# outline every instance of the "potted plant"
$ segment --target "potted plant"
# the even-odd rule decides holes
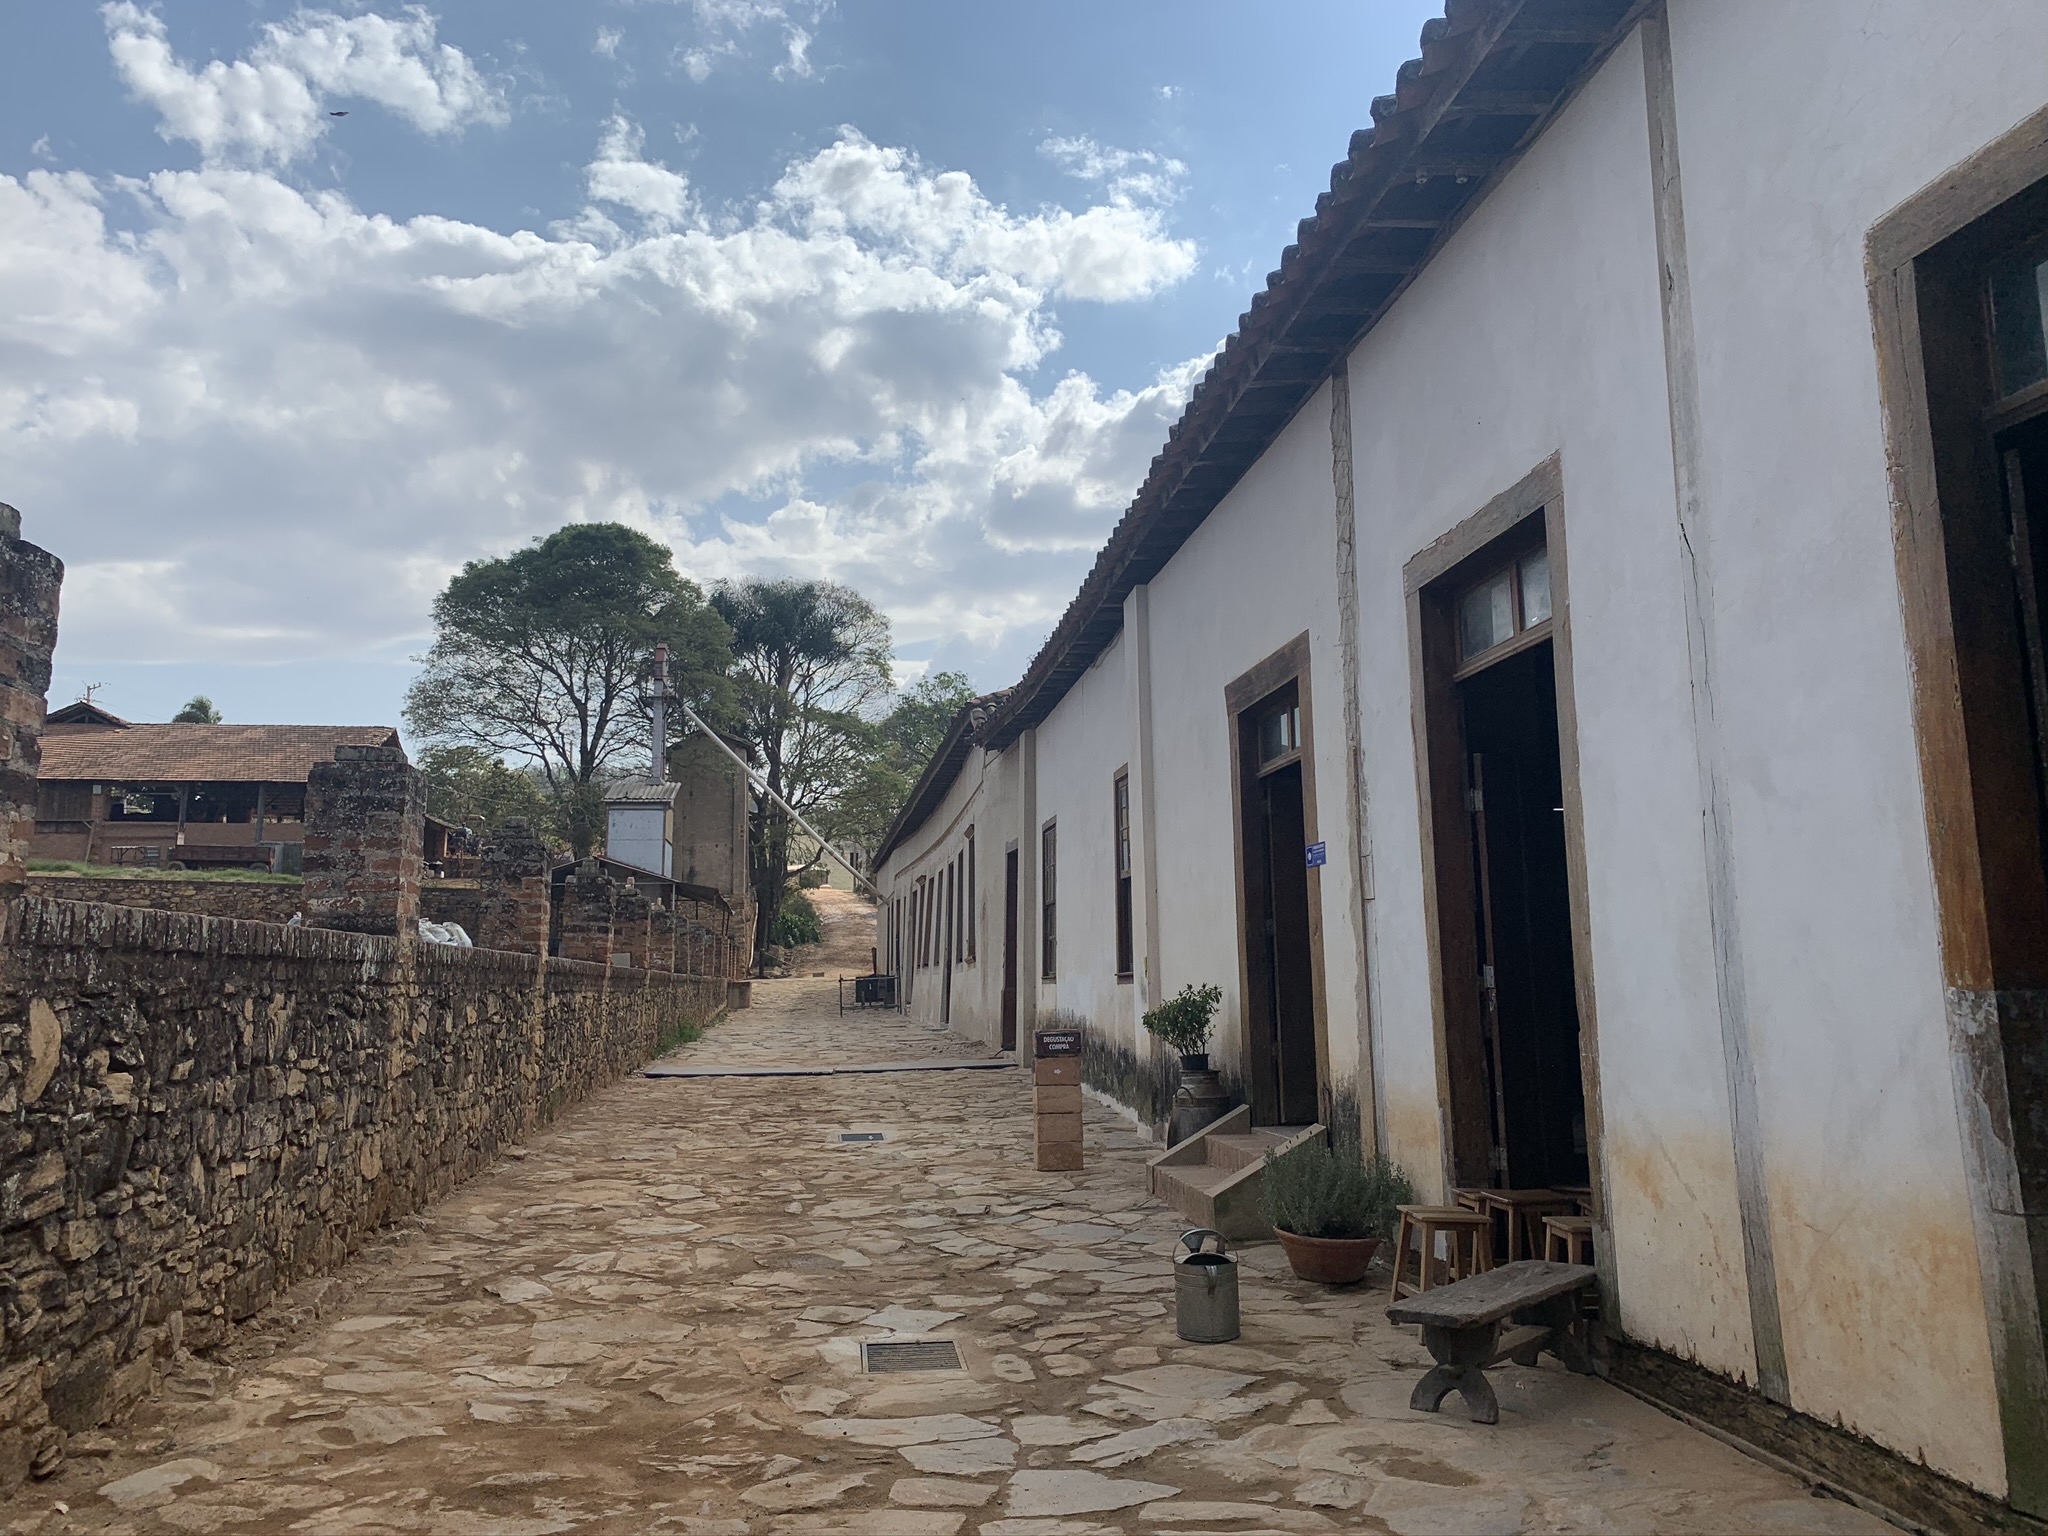
[[[1261,1211],[1273,1228],[1298,1278],[1335,1285],[1356,1283],[1364,1278],[1382,1241],[1390,1235],[1400,1205],[1414,1202],[1413,1186],[1399,1167],[1381,1153],[1366,1161],[1353,1149],[1335,1148],[1318,1139],[1282,1155],[1267,1154],[1260,1190]]]
[[[1141,1021],[1148,1032],[1180,1055],[1181,1083],[1175,1094],[1167,1133],[1168,1144],[1177,1144],[1221,1117],[1231,1106],[1217,1074],[1209,1065],[1207,1049],[1213,1026],[1213,1018],[1223,995],[1216,985],[1196,986],[1188,983],[1181,991],[1146,1013]]]

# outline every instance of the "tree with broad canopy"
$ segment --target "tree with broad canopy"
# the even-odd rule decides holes
[[[739,732],[754,748],[766,786],[751,785],[750,870],[757,906],[756,948],[767,945],[788,883],[791,823],[777,796],[833,836],[832,814],[861,775],[873,745],[876,707],[891,696],[890,630],[887,619],[860,594],[827,581],[749,581],[719,584],[710,603],[731,629]]]
[[[671,648],[670,678],[676,692],[701,713],[722,717],[732,708],[730,632],[696,585],[676,572],[669,549],[623,524],[572,524],[506,557],[468,562],[433,603],[434,640],[405,704],[405,719],[416,735],[439,746],[469,746],[534,769],[544,782],[579,857],[602,838],[604,782],[626,772],[645,772],[652,752],[649,716],[640,696],[653,648],[661,640]]]

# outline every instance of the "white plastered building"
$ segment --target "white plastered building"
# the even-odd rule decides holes
[[[1588,1187],[1619,1379],[1876,1496],[1935,1524],[1970,1501],[2048,1515],[2048,874],[2044,874],[2048,524],[2048,11],[2038,0],[1452,0],[1215,364],[1054,634],[1017,687],[966,709],[877,855],[886,955],[918,1016],[1018,1049],[1055,1010],[1087,1022],[1091,1080],[1151,1114],[1164,1075],[1137,1018],[1184,983],[1224,989],[1214,1056],[1262,1125],[1354,1120],[1435,1198],[1467,1185]]]

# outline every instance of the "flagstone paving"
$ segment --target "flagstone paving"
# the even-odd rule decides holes
[[[1386,1324],[1380,1290],[1327,1290],[1293,1280],[1270,1245],[1243,1255],[1244,1338],[1232,1345],[1186,1346],[1173,1334],[1169,1257],[1178,1223],[1143,1193],[1144,1138],[1105,1108],[1086,1112],[1087,1169],[1042,1175],[1031,1168],[1030,1087],[1020,1071],[624,1080],[328,1281],[299,1291],[226,1362],[189,1362],[130,1425],[77,1440],[64,1470],[0,1508],[0,1531],[411,1533],[495,1536],[646,1532],[702,1536],[1104,1536],[1110,1533],[1396,1532],[1401,1536],[1529,1531],[1889,1531],[1605,1385],[1548,1367],[1499,1371],[1500,1425],[1411,1412],[1405,1402],[1426,1358],[1411,1334]],[[756,1009],[723,1022],[681,1059],[859,1058],[972,1047],[895,1019],[836,1015],[829,976],[760,984]],[[895,1336],[954,1339],[964,1371],[864,1376],[860,1342]]]

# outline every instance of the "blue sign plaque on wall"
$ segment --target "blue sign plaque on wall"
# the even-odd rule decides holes
[[[1327,862],[1326,842],[1318,842],[1307,846],[1306,851],[1306,865],[1310,868],[1324,867]]]

